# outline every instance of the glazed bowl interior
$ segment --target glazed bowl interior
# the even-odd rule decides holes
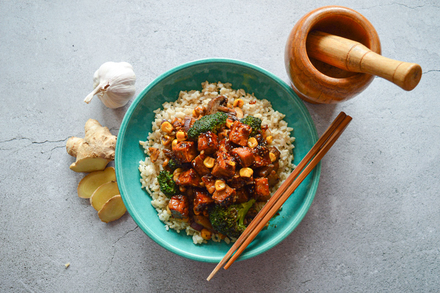
[[[352,10],[339,7],[335,14],[334,8],[332,9],[319,11],[320,15],[316,16],[312,14],[310,22],[307,29],[303,31],[305,39],[310,32],[315,30],[343,37],[360,43],[364,45],[368,48],[376,52],[380,53],[380,43],[377,35],[371,25],[367,20],[363,20],[363,16]],[[309,59],[313,66],[323,75],[322,78],[347,78],[354,76],[359,76],[354,80],[346,80],[351,83],[359,82],[360,76],[367,76],[364,74],[351,72],[340,69],[315,59]],[[304,46],[304,54],[309,55],[305,47]],[[329,79],[330,84],[333,80]]]
[[[304,22],[303,33],[306,40],[309,33],[315,30],[343,37],[361,43],[376,53],[380,54],[380,42],[377,33],[372,25],[366,18],[356,11],[345,7],[335,6],[330,6],[317,9],[309,14],[307,20]],[[330,83],[340,83],[341,79],[345,79],[350,83],[363,83],[365,79],[373,78],[371,76],[361,73],[349,72],[332,66],[320,61],[313,59],[309,59],[312,65],[318,70],[317,74],[322,78],[327,80]],[[305,46],[300,49],[307,57],[308,54]],[[336,77],[339,80],[331,80]]]
[[[288,85],[272,74],[256,66],[241,61],[226,59],[206,59],[187,63],[172,69],[158,77],[138,95],[129,108],[122,122],[117,141],[115,164],[118,184],[121,194],[128,211],[134,220],[143,231],[158,244],[172,252],[189,259],[206,262],[219,262],[231,246],[223,242],[219,243],[211,241],[207,244],[197,245],[193,244],[191,237],[184,232],[167,231],[163,222],[159,220],[156,210],[151,206],[151,199],[147,191],[141,188],[140,175],[138,170],[139,162],[145,159],[145,155],[139,141],[147,140],[148,133],[151,132],[154,115],[153,111],[161,107],[164,102],[175,101],[178,97],[180,91],[201,90],[201,83],[206,81],[213,82],[230,82],[235,90],[241,88],[250,93],[254,93],[257,98],[271,101],[273,108],[285,114],[289,126],[294,128],[293,134],[296,139],[294,153],[294,164],[298,164],[317,140],[316,129],[308,111],[302,102]],[[286,202],[279,215],[272,220],[268,229],[262,231],[241,256],[240,260],[247,259],[262,253],[273,247],[287,237],[301,221],[310,207],[317,189],[321,168],[319,164]]]

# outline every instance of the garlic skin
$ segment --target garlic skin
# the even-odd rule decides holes
[[[133,70],[132,65],[126,62],[106,62],[100,66],[100,68],[95,72],[93,82],[94,80],[94,90],[85,98],[84,102],[90,103],[94,95],[97,95],[104,105],[110,108],[117,108],[125,106],[134,95],[136,90],[135,89],[136,76]]]

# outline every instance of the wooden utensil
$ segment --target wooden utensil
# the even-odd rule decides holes
[[[383,78],[394,83],[403,89],[409,91],[415,88],[421,79],[422,71],[421,66],[415,63],[411,63],[399,61],[384,57],[372,51],[362,44],[352,40],[338,36],[319,31],[311,31],[308,36],[306,44],[309,57],[316,59],[346,71],[364,73],[375,75]]]
[[[232,264],[259,233],[263,229],[267,223],[279,210],[284,203],[301,183],[316,166],[336,141],[348,125],[352,119],[342,111],[312,148],[266,204],[248,226],[208,277],[208,282],[218,271],[223,265],[225,269],[229,268]]]

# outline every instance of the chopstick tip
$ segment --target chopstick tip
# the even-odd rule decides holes
[[[217,265],[207,278],[207,279],[205,280],[210,281],[218,271],[220,268],[220,267],[221,266]]]

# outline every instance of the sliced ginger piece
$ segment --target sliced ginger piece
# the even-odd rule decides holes
[[[116,195],[120,194],[117,183],[115,181],[111,181],[103,184],[96,189],[93,193],[90,198],[90,202],[93,207],[94,207],[96,211],[100,211],[105,203],[111,198]]]
[[[112,135],[107,127],[103,127],[97,120],[89,119],[85,125],[85,138],[71,137],[66,143],[66,150],[69,155],[76,157],[76,161],[70,165],[70,169],[76,172],[90,172],[104,170],[107,165],[110,161],[114,160],[116,143],[116,136]]]
[[[82,179],[79,183],[77,189],[79,198],[90,198],[96,189],[103,184],[112,181],[116,181],[115,169],[112,167],[108,167],[102,171],[96,171],[89,174]]]
[[[98,157],[94,157],[96,158],[85,158],[78,160],[74,163],[71,164],[70,169],[73,171],[78,172],[82,172],[86,173],[93,172],[101,170],[104,170],[110,161],[106,159]]]
[[[106,202],[105,203],[100,210],[99,209],[98,215],[101,220],[102,221],[107,223],[113,221],[114,221],[120,218],[125,214],[126,210],[126,208],[123,202],[121,195],[120,196],[119,194],[112,197]]]

